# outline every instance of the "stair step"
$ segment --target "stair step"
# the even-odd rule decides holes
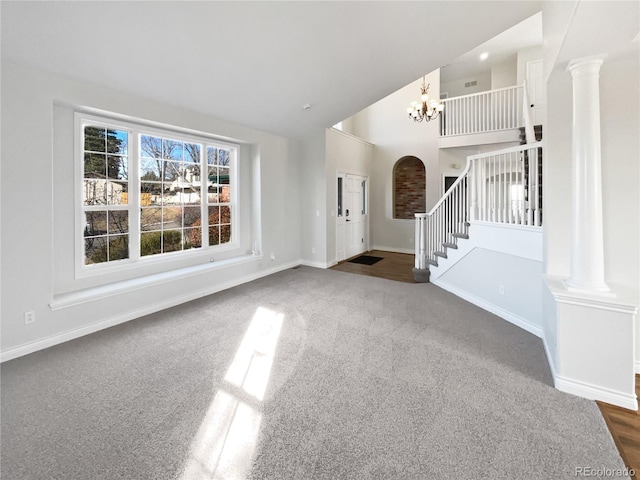
[[[453,233],[452,236],[458,238],[465,239],[469,239],[469,238],[468,234],[462,233]]]
[[[435,254],[433,255],[445,258],[447,258],[447,256],[446,252],[437,251],[433,253]]]
[[[429,264],[437,267],[438,265],[437,261],[436,260],[428,259],[427,258],[427,263],[429,263]]]
[[[443,243],[443,246],[452,249],[457,249],[458,247],[455,243],[447,242]]]

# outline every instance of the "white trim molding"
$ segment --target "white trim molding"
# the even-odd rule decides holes
[[[635,329],[637,310],[636,301],[625,288],[617,287],[613,291],[617,297],[611,298],[597,293],[590,293],[569,291],[564,283],[562,277],[547,275],[545,279],[556,304],[557,350],[557,365],[556,386],[560,390],[587,398],[602,401],[625,408],[637,410],[637,401],[635,391],[635,375],[638,364],[635,354]]]
[[[396,253],[400,253],[414,255],[415,251],[412,247],[411,249],[394,247],[375,245],[374,244],[372,248],[371,246],[371,250],[376,250],[389,252]]]
[[[194,276],[227,267],[253,262],[262,259],[263,255],[245,255],[215,262],[198,265],[118,282],[54,296],[49,306],[52,311],[62,309],[136,290]]]
[[[369,147],[373,148],[374,146],[375,145],[355,135],[350,133],[343,130],[338,129],[333,126],[328,129],[334,133],[338,134],[359,142]]]
[[[592,400],[598,400],[632,410],[638,410],[638,404],[636,395],[612,390],[607,388],[592,384],[587,382],[583,382],[571,379],[559,375],[555,377],[555,385],[558,390]]]
[[[326,262],[307,260],[300,260],[299,263],[301,265],[315,268],[326,269],[330,268],[338,263],[338,262],[334,260],[330,262]]]
[[[298,266],[302,262],[294,261],[261,271],[239,277],[229,281],[184,295],[176,297],[119,315],[114,316],[106,320],[29,343],[3,351],[0,355],[0,363],[7,361],[57,345],[134,319],[209,295],[273,274]]]

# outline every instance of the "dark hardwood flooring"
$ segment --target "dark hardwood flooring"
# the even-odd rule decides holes
[[[373,265],[366,265],[350,263],[351,258],[341,262],[330,268],[333,270],[393,280],[408,283],[414,283],[412,268],[414,267],[414,255],[381,251],[377,250],[372,250],[363,254],[384,258]]]
[[[640,479],[640,412],[625,409],[602,402],[597,402],[601,412],[609,429],[622,458],[628,468],[634,470],[636,475],[630,478]],[[636,394],[640,399],[640,375],[636,375]]]
[[[628,468],[633,470],[637,473],[633,478],[640,480],[640,413],[615,406],[602,402],[597,402],[603,416],[623,460]],[[350,273],[370,276],[414,284],[412,269],[414,265],[414,255],[373,250],[364,254],[381,257],[382,260],[371,266],[352,263],[348,259],[337,264],[331,269]],[[636,394],[640,399],[640,375],[636,375]]]

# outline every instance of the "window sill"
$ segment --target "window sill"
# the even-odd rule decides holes
[[[123,281],[54,296],[49,306],[52,311],[58,310],[113,296],[185,278],[229,267],[253,262],[262,259],[263,255],[244,255],[227,259],[150,275]]]

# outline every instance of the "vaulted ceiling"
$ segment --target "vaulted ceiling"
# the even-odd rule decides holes
[[[299,137],[315,129],[336,123],[468,51],[540,10],[540,2],[515,1],[309,2],[205,2],[201,1],[133,2],[48,2],[2,1],[2,59],[97,83],[121,91],[190,109],[232,122],[286,136]],[[305,112],[304,104],[313,105]]]

